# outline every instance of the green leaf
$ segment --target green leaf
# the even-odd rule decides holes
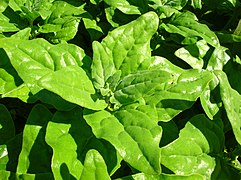
[[[109,141],[116,149],[125,161],[131,165],[134,168],[142,172],[150,174],[159,174],[161,170],[160,165],[159,143],[161,138],[162,130],[157,124],[157,121],[154,121],[144,112],[137,109],[129,109],[125,110],[121,110],[117,111],[113,115],[107,111],[103,111],[95,112],[86,110],[84,113],[84,118],[91,127],[96,137]]]
[[[105,12],[108,23],[110,23],[112,27],[118,27],[122,25],[125,25],[129,23],[134,20],[136,20],[139,16],[136,14],[126,14],[119,10],[119,9],[112,7],[107,7],[106,9],[105,7]]]
[[[219,79],[220,87],[220,93],[223,104],[227,114],[227,116],[231,124],[233,132],[238,143],[241,144],[241,109],[240,111],[241,103],[241,95],[235,90],[230,86],[229,82],[225,73],[221,71],[215,71],[215,73],[218,79]]]
[[[19,133],[7,142],[8,156],[9,160],[7,164],[7,168],[6,169],[12,172],[16,172],[17,168],[18,161],[19,155],[21,151],[22,145],[22,138],[23,134],[21,133]]]
[[[42,89],[36,85],[36,81],[45,75],[54,71],[65,67],[74,65],[78,66],[82,66],[82,59],[86,56],[83,50],[77,46],[70,44],[66,44],[52,45],[43,39],[37,39],[28,41],[26,40],[21,40],[9,38],[7,39],[0,39],[0,46],[3,47],[9,57],[10,61],[14,68],[18,73],[21,78],[29,87],[32,93],[35,94]]]
[[[93,150],[89,150],[86,155],[86,157],[84,163],[84,167],[81,176],[80,180],[84,180],[88,179],[95,180],[100,180],[104,179],[107,180],[111,180],[110,176],[108,174],[104,159],[102,157],[98,152],[99,151]]]
[[[53,153],[51,165],[52,171],[55,179],[64,179],[68,177],[79,179],[83,168],[83,166],[78,157],[77,151],[78,147],[75,141],[70,132],[71,128],[76,124],[76,120],[78,123],[81,119],[81,112],[77,111],[75,113],[71,112],[56,112],[54,115],[53,120],[48,123],[46,131],[46,138],[45,138],[48,145],[53,149]],[[78,137],[81,138],[81,136]]]
[[[204,64],[203,58],[206,54],[209,49],[209,47],[205,41],[203,40],[201,40],[194,44],[191,44],[185,47],[183,47],[179,49],[175,52],[175,55],[187,63],[194,69],[202,69]]]
[[[0,2],[0,12],[2,12],[7,8],[9,1],[10,0],[3,0],[1,1]]]
[[[187,37],[191,38],[195,37],[199,37],[205,40],[206,42],[214,47],[219,47],[219,41],[217,37],[214,32],[209,29],[207,25],[199,23],[197,20],[196,16],[192,13],[188,11],[187,12],[179,13],[175,14],[167,24],[162,23],[160,26],[161,29],[165,29],[167,32],[172,33],[179,34],[184,37],[187,38]]]
[[[228,10],[229,12],[229,10],[233,10],[233,8],[237,6],[238,2],[237,0],[213,0],[211,1],[207,0],[203,0],[204,3],[211,9],[218,9],[220,11],[224,12]]]
[[[127,176],[122,178],[115,179],[118,180],[141,180],[139,179],[148,180],[203,180],[206,178],[198,174],[186,175],[180,175],[166,174],[156,175],[152,175],[141,173],[139,173],[131,176]]]
[[[0,145],[0,171],[3,170],[5,170],[9,159],[8,156],[8,152],[7,147],[4,143],[4,145]]]
[[[150,96],[154,94],[155,93],[157,89],[161,90],[165,89],[168,85],[172,83],[173,79],[173,76],[169,73],[165,71],[161,71],[156,69],[154,70],[147,70],[139,71],[136,73],[134,73],[124,77],[123,79],[116,88],[115,92],[114,93],[114,97],[122,104],[127,104],[132,103],[136,101],[138,101],[146,96]]]
[[[155,106],[157,109],[160,121],[168,121],[181,112],[186,109],[190,108],[201,94],[202,94],[206,87],[212,79],[213,77],[212,73],[208,71],[191,69],[184,71],[181,75],[175,74],[173,76],[173,82],[169,84],[166,89],[157,90],[154,94],[150,96],[144,97],[145,102],[150,105]],[[170,70],[171,72],[171,67]]]
[[[152,56],[149,66],[149,69],[152,70],[154,69],[155,70],[165,71],[172,74],[177,77],[181,75],[181,74],[185,72],[186,71],[181,68],[175,65],[165,58],[164,57],[156,56]]]
[[[169,10],[171,9],[180,10],[185,6],[188,1],[189,0],[149,0],[149,6],[153,7],[155,9],[160,9],[158,8],[165,9],[169,9]]]
[[[46,35],[52,42],[57,43],[63,41],[67,41],[73,39],[77,32],[79,23],[81,17],[85,17],[86,15],[85,16],[86,11],[84,10],[83,6],[76,7],[63,1],[55,1],[52,6],[51,9],[51,14],[46,20],[44,25],[40,26],[39,32],[42,33],[49,33]]]
[[[25,174],[15,173],[10,171],[6,171],[0,170],[0,177],[4,179],[15,180],[34,180],[39,179],[50,180],[54,180],[54,179],[51,173],[47,173],[35,174]]]
[[[11,36],[13,38],[25,40],[28,40],[30,38],[31,34],[31,28],[27,27],[29,28],[26,28],[22,30],[18,31],[18,32]]]
[[[97,4],[101,2],[103,0],[90,0],[91,3],[96,5]]]
[[[150,41],[151,37],[156,31],[158,23],[158,17],[154,12],[150,12],[143,15],[134,21],[128,24],[115,29],[100,43],[96,42],[93,43],[93,47],[94,55],[93,53],[92,73],[93,81],[96,88],[104,91],[108,90],[109,85],[105,82],[118,70],[122,71],[121,72],[121,78],[131,73],[135,73],[143,61],[151,56]]]
[[[219,81],[215,74],[213,72],[214,77],[213,79],[208,85],[205,89],[203,93],[200,97],[201,104],[206,114],[209,118],[213,120],[214,116],[218,114],[222,106],[222,102],[218,85],[219,85]]]
[[[222,70],[225,64],[230,60],[230,56],[226,53],[227,49],[226,47],[220,46],[218,47],[216,47],[212,53],[212,54],[208,61],[207,68],[209,70]]]
[[[19,30],[19,28],[14,25],[15,24],[8,22],[11,20],[5,16],[0,12],[0,33],[5,32],[15,32]]]
[[[52,166],[52,170],[56,179],[63,179],[70,176],[73,176],[79,179],[81,175],[83,169],[85,165],[84,162],[87,157],[86,154],[90,149],[94,149],[98,151],[101,155],[106,163],[108,173],[112,174],[120,167],[120,163],[121,159],[114,148],[107,142],[96,139],[91,130],[91,129],[83,119],[82,115],[82,111],[79,107],[67,112],[56,112],[51,122],[48,123],[47,129],[46,140],[48,144],[52,147],[53,151]],[[87,168],[89,168],[89,158],[91,159],[91,155],[86,161]]]
[[[0,145],[5,144],[12,138],[15,136],[15,129],[13,121],[11,116],[7,108],[2,104],[0,104],[0,137],[1,137],[0,141]]]
[[[83,18],[83,21],[86,29],[89,33],[89,34],[91,37],[91,41],[98,40],[100,37],[104,35],[104,33],[101,28],[94,19],[90,18]]]
[[[232,34],[228,33],[221,32],[217,32],[216,34],[220,41],[220,43],[224,44],[225,43],[230,43],[241,42],[241,35]]]
[[[51,171],[50,164],[51,157],[52,155],[50,150],[48,146],[45,141],[45,137],[46,127],[47,123],[51,120],[52,116],[52,114],[45,106],[41,105],[37,105],[35,106],[34,106],[27,120],[26,124],[24,128],[23,135],[22,150],[19,156],[18,164],[17,168],[17,172],[22,174],[29,173],[35,174],[40,173],[46,173]]]
[[[16,88],[15,81],[14,82],[14,77],[8,73],[5,69],[0,68],[0,94],[6,93],[7,92],[15,88]]]
[[[76,108],[76,104],[71,103],[67,101],[60,96],[50,91],[44,89],[39,92],[32,97],[30,95],[30,98],[36,99],[41,101],[42,102],[47,104],[56,109],[60,111],[67,111],[72,110],[75,106]]]
[[[191,0],[191,2],[190,2],[192,7],[195,9],[202,9],[202,0]]]
[[[185,6],[188,1],[189,0],[161,0],[162,5],[167,6],[169,6],[176,9],[180,10]]]
[[[224,135],[220,127],[213,122],[208,119],[203,115],[196,115],[186,124],[184,128],[180,131],[179,138],[161,149],[161,163],[166,167],[171,170],[178,175],[190,175],[196,173],[207,177],[205,178],[210,179],[215,167],[215,159],[208,154],[218,154],[223,151],[224,141]]]
[[[223,70],[227,75],[229,82],[232,88],[239,92],[240,95],[241,93],[241,86],[239,82],[239,78],[241,74],[240,68],[241,69],[240,59],[237,55],[236,58],[234,58],[227,63],[224,67]]]
[[[6,97],[17,98],[27,103],[28,100],[30,96],[29,93],[30,95],[30,90],[26,84],[23,84],[15,88],[10,91],[8,91],[1,95],[2,98]]]
[[[33,22],[36,18],[40,16],[44,19],[46,19],[49,15],[51,13],[50,9],[54,0],[10,0],[10,7],[15,11],[21,11],[21,16],[22,16]]]
[[[213,173],[211,178],[214,179],[226,179],[239,180],[241,178],[240,171],[240,170],[233,168],[231,164],[230,163],[229,161],[228,163],[228,159],[225,159],[221,157],[217,157],[216,160],[216,164],[215,171]]]
[[[123,12],[123,13],[128,14],[142,14],[146,12],[147,12],[147,2],[144,0],[134,1],[136,0],[104,0],[105,3],[114,8],[116,8]]]
[[[39,82],[39,86],[44,88],[50,91],[55,93],[60,96],[64,99],[72,103],[74,103],[87,108],[95,110],[99,110],[104,109],[107,105],[104,100],[102,100],[98,99],[97,95],[95,95],[95,90],[90,79],[89,78],[86,74],[86,73],[82,68],[75,66],[70,66],[55,72],[47,74],[45,77],[41,78]],[[65,76],[62,75],[64,74]]]

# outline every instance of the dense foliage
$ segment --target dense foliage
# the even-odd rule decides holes
[[[237,0],[0,0],[0,179],[13,179],[100,180],[116,179],[121,180],[156,180],[160,179],[171,180],[201,180],[207,179],[241,180],[241,80],[241,3]]]

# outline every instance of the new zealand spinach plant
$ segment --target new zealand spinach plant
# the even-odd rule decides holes
[[[89,180],[143,180],[241,180],[241,95],[241,2],[236,0],[32,0],[0,0],[0,179]]]

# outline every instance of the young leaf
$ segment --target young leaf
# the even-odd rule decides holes
[[[15,11],[20,11],[22,16],[28,19],[28,20],[33,22],[36,18],[40,16],[44,19],[46,19],[49,14],[51,13],[50,9],[54,0],[35,0],[37,1],[29,0],[10,0],[9,6]]]
[[[55,43],[58,43],[62,41],[67,41],[73,39],[76,34],[78,30],[78,26],[80,21],[80,18],[85,16],[86,11],[84,10],[83,6],[77,7],[74,6],[63,1],[55,1],[52,6],[51,9],[51,14],[46,20],[44,25],[40,26],[39,32],[42,33],[49,33],[45,36]]]
[[[48,146],[45,141],[45,137],[46,127],[47,123],[51,120],[52,116],[51,112],[45,107],[41,105],[36,105],[32,110],[29,116],[26,124],[24,128],[23,135],[22,150],[19,156],[18,164],[17,168],[17,172],[25,174],[26,173],[33,173],[31,174],[44,173],[51,172],[50,163],[51,157],[52,155],[50,150]],[[41,151],[38,150],[41,149]]]
[[[97,138],[104,139],[110,142],[116,149],[125,161],[133,167],[138,170],[150,174],[158,174],[161,172],[160,163],[159,144],[162,132],[162,128],[157,125],[157,121],[154,121],[148,117],[145,113],[140,111],[137,109],[128,109],[126,110],[121,110],[117,111],[114,115],[106,111],[93,112],[86,110],[84,113],[84,118],[87,122],[92,128],[93,132]]]
[[[118,70],[122,71],[121,72],[121,78],[131,73],[136,72],[140,65],[145,59],[150,58],[151,54],[150,44],[150,40],[152,36],[155,32],[157,28],[158,24],[158,19],[157,15],[153,12],[149,12],[141,16],[137,19],[126,25],[117,28],[108,34],[108,35],[101,43],[95,42],[93,44],[93,49],[94,53],[93,56],[92,71],[92,75],[95,87],[100,90],[104,89],[108,89],[108,84],[104,83]]]
[[[164,29],[168,32],[170,33],[174,33],[179,34],[184,37],[199,37],[203,39],[208,43],[214,47],[218,47],[220,45],[217,37],[214,32],[213,32],[209,29],[207,25],[199,23],[197,20],[196,16],[192,13],[188,11],[187,12],[179,13],[175,14],[167,24],[163,23],[159,26]]]
[[[102,157],[98,152],[99,151],[93,150],[89,150],[86,155],[86,157],[84,163],[84,167],[81,175],[80,180],[85,180],[89,179],[94,180],[100,180],[104,179],[107,180],[111,180],[110,176],[108,174],[104,159]]]

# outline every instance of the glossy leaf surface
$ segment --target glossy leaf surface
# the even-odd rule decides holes
[[[113,115],[106,111],[101,111],[94,113],[90,111],[86,111],[84,117],[88,124],[91,126],[96,137],[104,139],[110,142],[116,149],[125,161],[126,161],[135,168],[144,172],[152,174],[160,174],[160,153],[159,144],[162,132],[161,127],[157,126],[156,122],[149,118],[145,113],[138,110],[129,109],[127,110],[122,110],[118,111]],[[114,127],[115,131],[112,131]]]

